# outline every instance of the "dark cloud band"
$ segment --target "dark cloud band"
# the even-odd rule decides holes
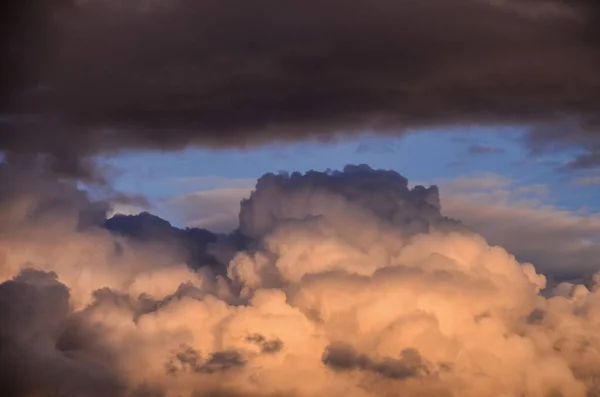
[[[179,148],[193,144],[217,147],[241,146],[307,138],[327,138],[336,133],[373,130],[398,134],[413,127],[473,123],[548,123],[569,119],[581,127],[595,118],[600,107],[600,41],[597,5],[592,1],[540,0],[494,2],[485,0],[373,1],[356,0],[298,1],[206,1],[176,0],[167,2],[94,0],[83,2],[55,1],[50,4],[31,0],[13,7],[3,48],[9,66],[3,76],[9,83],[3,96],[3,119],[0,129],[1,150],[51,153],[73,167],[82,155],[131,148]],[[587,141],[597,138],[593,127],[584,134]]]

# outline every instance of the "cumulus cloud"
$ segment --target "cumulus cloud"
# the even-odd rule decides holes
[[[552,203],[550,189],[544,184],[523,184],[495,173],[479,173],[439,181],[444,214],[460,220],[467,226],[483,236],[492,243],[501,245],[520,259],[532,263],[554,282],[575,278],[588,280],[598,267],[598,242],[600,238],[600,224],[596,222],[597,215],[583,209],[578,210],[555,207]],[[204,200],[201,196],[197,199],[195,194],[184,196],[186,205],[174,210],[191,224],[207,225],[215,212],[223,215],[219,222],[225,232],[231,232],[239,226],[239,202],[250,195],[252,188],[238,190],[225,188],[212,191],[210,195],[224,198],[216,202]],[[588,186],[595,181],[593,177],[581,177],[572,182],[578,185]],[[191,214],[202,214],[198,219]],[[174,206],[180,200],[173,200]]]
[[[524,185],[496,174],[481,174],[458,178],[441,182],[445,214],[462,220],[465,224],[484,236],[491,242],[503,246],[520,259],[532,262],[540,271],[556,280],[590,278],[600,265],[600,217],[596,214],[581,210],[571,210],[559,208],[553,205],[549,199],[550,193],[546,185]]]
[[[522,260],[533,263],[537,268],[554,281],[575,278],[589,278],[600,264],[596,259],[600,253],[597,243],[600,239],[600,226],[596,224],[596,215],[583,209],[576,210],[556,207],[552,204],[550,189],[544,184],[526,185],[494,173],[467,175],[451,179],[437,181],[440,185],[444,213],[461,221],[491,242],[502,246]],[[250,195],[251,188],[238,190],[224,188],[212,191],[210,195],[225,198],[215,203],[200,198],[196,201],[196,195],[185,196],[186,205],[174,210],[191,224],[207,225],[215,211],[223,215],[218,224],[223,225],[222,231],[231,232],[239,226],[239,201]],[[595,181],[593,177],[581,177],[572,182],[577,185],[588,186]],[[198,219],[190,214],[203,214]],[[174,205],[180,200],[173,200]]]
[[[597,335],[600,295],[597,288],[563,283],[550,298],[540,294],[547,280],[528,263],[521,263],[500,246],[492,246],[482,237],[442,215],[437,187],[408,187],[408,180],[393,171],[377,171],[364,166],[349,166],[340,171],[264,175],[257,183],[256,188],[241,206],[239,231],[248,241],[229,263],[226,277],[186,266],[156,241],[130,239],[93,225],[78,227],[78,216],[93,203],[69,183],[45,177],[43,187],[32,173],[16,194],[2,196],[0,305],[2,318],[0,364],[10,372],[1,385],[11,396],[97,395],[187,397],[218,395],[251,396],[298,395],[393,396],[536,397],[561,396],[585,397],[599,392],[596,379],[600,371],[600,341]]]
[[[426,2],[378,0],[287,1],[284,8],[279,1],[261,0],[250,5],[240,0],[212,1],[177,0],[165,1],[132,0],[125,3],[111,0],[71,1],[11,0],[2,14],[3,93],[0,150],[49,153],[58,158],[62,169],[78,168],[81,156],[125,149],[153,148],[172,149],[194,144],[216,147],[235,147],[305,138],[330,139],[337,134],[375,130],[399,135],[411,128],[456,124],[521,123],[537,125],[542,141],[556,141],[551,127],[560,122],[568,127],[561,135],[571,144],[576,131],[597,150],[597,115],[600,102],[597,71],[600,67],[598,6],[595,0],[430,0]],[[597,163],[595,153],[586,163]]]

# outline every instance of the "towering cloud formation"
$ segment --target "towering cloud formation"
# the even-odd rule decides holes
[[[529,264],[520,264],[501,247],[490,247],[485,240],[442,216],[436,187],[408,189],[406,179],[391,171],[375,171],[365,166],[349,166],[342,172],[262,176],[249,200],[242,203],[240,232],[246,235],[249,248],[238,253],[228,266],[228,277],[216,276],[206,269],[192,270],[156,242],[142,242],[118,236],[87,222],[89,210],[98,208],[72,186],[31,171],[12,195],[3,195],[1,232],[0,341],[1,389],[12,396],[260,396],[416,396],[507,397],[592,396],[600,392],[596,379],[600,372],[600,340],[598,336],[600,291],[562,284],[551,299],[539,295],[546,282]]]
[[[338,171],[316,172],[284,174],[267,174],[259,179],[254,192],[249,199],[241,202],[240,229],[243,234],[250,237],[259,238],[268,234],[284,220],[301,220],[311,217],[326,217],[338,230],[350,229],[352,235],[358,227],[349,227],[355,222],[370,222],[384,220],[401,231],[409,233],[427,232],[430,226],[456,226],[457,222],[444,218],[440,212],[440,202],[438,189],[435,185],[428,188],[418,186],[410,191],[408,187],[408,180],[394,171],[373,170],[367,165],[347,165],[343,172]],[[349,218],[348,213],[355,214]]]
[[[274,1],[208,0],[121,1],[109,0],[8,1],[2,46],[3,65],[9,68],[3,75],[3,118],[0,127],[0,150],[52,153],[69,164],[82,155],[126,148],[178,148],[191,144],[215,146],[236,146],[370,130],[402,133],[406,128],[436,125],[483,123],[541,123],[542,143],[557,137],[545,124],[563,122],[562,132],[575,132],[589,148],[596,148],[600,91],[600,40],[598,3],[594,0],[370,0],[308,0]]]

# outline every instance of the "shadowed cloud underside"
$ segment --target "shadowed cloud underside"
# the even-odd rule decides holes
[[[358,0],[296,1],[195,1],[189,0],[120,2],[108,0],[42,2],[30,0],[6,5],[2,51],[6,66],[0,129],[0,150],[49,153],[57,158],[65,170],[80,167],[79,160],[87,155],[131,149],[178,149],[188,146],[235,147],[312,138],[327,140],[350,133],[370,131],[397,134],[420,127],[480,124],[524,124],[536,127],[530,143],[537,149],[552,145],[577,144],[589,151],[573,163],[573,167],[588,167],[598,163],[597,117],[600,104],[600,42],[598,2],[582,0],[538,0],[493,2],[488,0],[370,1]]]

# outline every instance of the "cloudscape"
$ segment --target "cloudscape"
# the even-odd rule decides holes
[[[599,392],[596,379],[600,366],[600,343],[597,332],[599,298],[595,287],[563,283],[553,286],[549,296],[539,292],[546,288],[546,277],[499,246],[493,246],[460,222],[443,216],[437,187],[409,187],[407,179],[393,171],[373,170],[367,166],[348,166],[342,171],[263,175],[249,198],[241,203],[238,232],[243,242],[227,260],[225,272],[219,272],[219,255],[212,256],[216,266],[186,264],[166,238],[151,239],[113,227],[110,231],[96,214],[101,209],[73,185],[30,170],[26,175],[5,165],[0,172],[24,181],[3,196],[1,249],[3,253],[1,291],[3,388],[15,396],[64,396],[341,395],[364,396],[395,395],[436,396],[589,396]],[[207,250],[236,249],[234,234],[224,239],[208,241]]]
[[[255,0],[20,0],[1,5],[0,176],[0,396],[15,397],[600,397],[600,64],[600,5],[594,0]]]

